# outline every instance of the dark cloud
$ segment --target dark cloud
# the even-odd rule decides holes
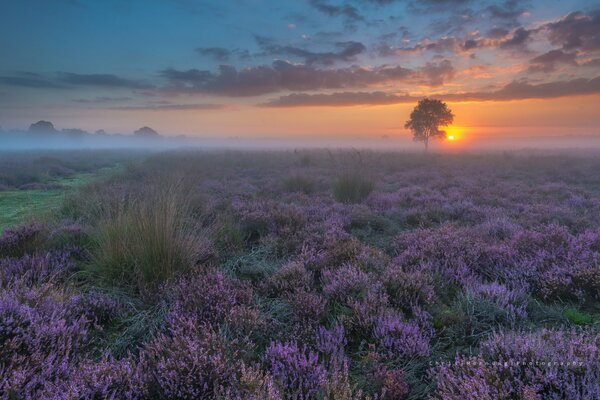
[[[395,65],[384,65],[372,68],[367,68],[356,66],[331,69],[323,69],[308,65],[291,63],[287,61],[277,60],[271,65],[254,66],[237,70],[234,66],[222,65],[216,73],[196,69],[181,71],[170,68],[159,73],[169,81],[169,86],[163,89],[168,92],[209,93],[227,96],[254,96],[282,91],[304,91],[324,89],[337,89],[363,87],[386,82],[399,82],[414,83],[432,86],[439,86],[454,76],[454,69],[448,60],[444,60],[438,63],[427,63],[424,67],[413,70]]]
[[[471,0],[416,0],[412,1],[408,1],[408,10],[413,13],[420,14],[430,14],[452,12],[456,12],[457,8],[462,8],[474,2]]]
[[[359,14],[358,10],[353,6],[347,4],[339,5],[333,5],[324,0],[309,0],[309,4],[314,8],[324,14],[331,16],[340,16],[344,17],[349,20],[356,21],[360,21],[365,20],[363,16]]]
[[[246,50],[236,49],[233,50],[220,47],[209,47],[207,48],[201,47],[196,49],[196,50],[200,55],[213,58],[218,61],[223,62],[229,61],[232,57],[236,57],[240,59],[246,59],[250,57],[250,53]]]
[[[282,46],[275,44],[269,39],[261,37],[256,37],[257,42],[266,54],[273,56],[292,56],[300,58],[308,65],[316,64],[325,65],[331,65],[338,61],[347,62],[355,60],[356,56],[362,53],[366,50],[366,46],[359,42],[352,41],[346,42],[338,42],[334,45],[340,50],[327,52],[316,52],[293,46]]]
[[[499,90],[487,92],[474,92],[454,94],[441,94],[434,96],[445,101],[499,101],[552,98],[581,95],[600,94],[600,76],[592,79],[583,78],[564,81],[560,81],[538,84],[531,84],[525,81],[515,81],[508,84]],[[413,103],[422,97],[408,94],[397,94],[381,92],[340,92],[327,94],[313,94],[295,93],[274,99],[258,105],[264,107],[290,107],[313,106],[331,106],[374,105]]]
[[[82,74],[66,72],[60,72],[57,79],[61,82],[79,86],[93,86],[115,88],[140,89],[147,89],[153,86],[139,81],[122,78],[112,74]]]
[[[495,27],[491,29],[487,32],[487,37],[491,39],[500,39],[504,38],[509,35],[510,31],[504,28],[499,27]]]
[[[211,47],[209,48],[197,48],[196,51],[200,54],[204,56],[210,56],[214,58],[219,61],[228,61],[232,53],[232,51],[228,49],[217,47]]]
[[[265,65],[246,68],[239,70],[232,66],[220,66],[218,73],[196,70],[180,71],[172,69],[162,70],[161,75],[167,79],[171,85],[167,90],[193,92],[213,93],[228,96],[254,96],[286,90],[295,91],[357,87],[385,81],[405,79],[412,74],[411,70],[396,66],[387,66],[370,69],[358,67],[352,67],[336,69],[321,69],[310,66],[278,60],[269,66]]]
[[[592,79],[580,78],[564,81],[560,81],[537,84],[531,84],[526,81],[516,81],[512,82],[496,92],[488,93],[475,93],[462,95],[462,100],[498,100],[531,99],[536,98],[538,99],[580,95],[596,94],[600,93],[600,76]],[[455,97],[461,98],[460,94]]]
[[[375,92],[342,92],[327,94],[315,94],[295,93],[277,98],[259,105],[262,107],[290,107],[313,106],[339,106],[372,105],[380,105],[413,102],[419,100],[416,97],[407,95],[397,95],[379,91]]]
[[[576,61],[576,53],[568,53],[558,49],[555,49],[531,59],[530,62],[531,65],[528,70],[531,72],[551,72],[556,69],[558,64],[565,64],[574,66],[578,65]]]
[[[416,75],[418,78],[418,83],[430,86],[442,86],[444,83],[453,79],[455,75],[455,70],[450,61],[448,60],[443,60],[438,63],[429,62],[423,67],[416,71]]]
[[[111,107],[112,110],[133,111],[137,110],[158,111],[181,110],[183,111],[188,110],[214,110],[223,108],[224,106],[220,104],[209,104],[205,103],[203,104],[151,104],[145,105],[127,106]]]
[[[555,45],[562,46],[563,49],[568,50],[580,49],[588,51],[600,50],[600,9],[588,13],[578,12],[573,12],[558,20],[544,25],[542,29],[547,31],[550,42]]]
[[[503,49],[517,50],[520,51],[528,51],[527,46],[531,38],[532,32],[531,30],[528,30],[522,27],[519,27],[513,32],[511,36],[505,39],[501,40],[499,47]]]
[[[114,97],[98,96],[98,97],[91,99],[73,99],[72,102],[84,104],[101,104],[114,102],[127,101],[132,100],[132,98],[130,97]]]
[[[500,22],[510,26],[518,25],[518,18],[524,14],[528,5],[529,1],[515,0],[507,0],[500,4],[493,4],[488,6],[486,10],[493,19]]]
[[[24,72],[18,72],[12,76],[0,76],[0,84],[11,86],[15,86],[31,88],[52,89],[62,89],[66,86],[52,81],[46,78],[41,75],[36,73],[23,71]]]
[[[460,52],[463,46],[463,42],[455,37],[444,37],[437,40],[424,39],[413,46],[406,47],[392,47],[384,43],[379,45],[376,49],[379,55],[386,56],[410,54],[421,53],[419,52],[429,51],[437,53],[456,53]]]

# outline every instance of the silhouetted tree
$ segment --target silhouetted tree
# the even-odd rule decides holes
[[[32,124],[31,124],[29,128],[29,132],[34,133],[56,133],[58,132],[55,128],[52,123],[48,121],[41,120],[37,122]]]
[[[134,136],[138,137],[151,138],[155,138],[161,136],[155,130],[149,127],[146,126],[139,129],[134,132]]]
[[[413,133],[415,141],[423,141],[427,152],[430,138],[446,137],[446,132],[438,127],[450,125],[453,121],[454,115],[444,102],[440,100],[426,98],[419,101],[417,105],[412,112],[409,119],[405,124],[405,128],[410,129]]]

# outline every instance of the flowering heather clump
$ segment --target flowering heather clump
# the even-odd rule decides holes
[[[187,276],[180,279],[171,286],[166,287],[167,299],[179,309],[184,312],[197,317],[201,321],[211,322],[222,321],[236,305],[249,304],[252,294],[251,289],[242,283],[226,276],[220,272],[211,270],[204,273],[199,272],[193,277]]]
[[[54,382],[66,379],[80,352],[89,344],[90,326],[84,317],[69,317],[61,301],[48,294],[49,288],[42,288],[39,292],[34,289],[25,289],[3,290],[0,294],[0,378],[0,393],[8,393],[15,398],[39,398],[43,393],[51,388]]]
[[[302,263],[298,262],[289,262],[276,271],[269,279],[267,283],[268,289],[275,294],[279,294],[287,292],[291,292],[298,289],[304,289],[306,290],[310,288],[313,280],[312,273],[306,269]]]
[[[227,385],[234,380],[237,369],[235,362],[235,355],[230,351],[230,347],[210,325],[200,324],[196,319],[178,315],[172,316],[168,333],[158,335],[144,350],[149,375],[153,378],[151,385],[157,396],[169,398],[192,399],[213,397],[220,386]]]
[[[20,256],[31,250],[35,249],[36,242],[40,237],[43,231],[43,226],[35,221],[12,228],[7,228],[0,237],[0,256]]]
[[[323,365],[319,362],[317,354],[304,348],[304,349],[299,348],[295,342],[287,343],[274,342],[266,349],[266,360],[275,379],[279,382],[286,393],[293,398],[310,399],[314,398],[326,381],[326,371]]]
[[[314,325],[319,323],[323,317],[326,309],[327,301],[323,296],[318,293],[306,291],[299,289],[285,297],[292,307],[292,312],[295,320],[302,325],[308,324],[309,325]]]
[[[148,387],[148,378],[134,357],[130,357],[120,360],[115,360],[109,355],[104,355],[100,361],[87,360],[79,364],[64,382],[59,383],[56,388],[52,388],[52,398],[81,399],[115,399],[138,400],[149,398]]]
[[[28,286],[36,285],[63,278],[74,269],[74,264],[71,259],[72,252],[66,250],[49,252],[44,255],[28,255],[18,258],[8,258],[0,259],[0,287],[5,287],[19,283]]]
[[[343,364],[345,360],[345,348],[347,343],[343,326],[337,325],[330,330],[329,330],[322,326],[318,328],[316,336],[316,347],[319,351],[321,353],[327,356],[329,362],[339,366]]]
[[[477,358],[458,357],[454,363],[442,366],[432,371],[438,381],[435,398],[446,399],[516,398],[587,399],[598,398],[600,394],[600,371],[598,363],[600,337],[596,334],[543,330],[528,334],[511,333],[495,335],[481,345],[481,354]]]
[[[391,303],[396,306],[404,310],[410,309],[413,305],[422,304],[427,304],[433,301],[435,296],[433,284],[431,277],[424,271],[405,272],[401,267],[391,267],[384,272],[383,277],[383,281]]]
[[[426,356],[429,354],[429,344],[428,339],[421,331],[418,325],[409,322],[405,322],[395,315],[381,315],[378,319],[374,328],[374,335],[381,347],[391,355],[403,357]]]
[[[334,270],[323,270],[321,278],[323,285],[323,293],[328,297],[343,302],[347,302],[353,299],[362,298],[366,292],[369,286],[369,276],[358,268],[352,265],[345,265]]]
[[[121,305],[112,298],[105,294],[98,292],[89,292],[82,294],[76,294],[70,297],[66,305],[68,313],[73,316],[82,316],[89,322],[93,323],[97,328],[107,323],[117,315],[121,309]]]

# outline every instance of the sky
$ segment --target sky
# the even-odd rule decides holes
[[[2,0],[2,20],[0,27],[0,126],[7,129],[24,129],[39,119],[52,121],[56,127],[127,133],[147,124],[163,134],[181,134],[212,137],[409,137],[403,125],[419,98],[432,97],[446,101],[456,116],[452,129],[465,140],[494,136],[600,135],[600,1],[516,0],[278,0]]]

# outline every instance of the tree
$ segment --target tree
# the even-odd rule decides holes
[[[149,127],[146,126],[139,129],[134,132],[134,136],[138,137],[149,138],[156,138],[160,136],[155,130]]]
[[[413,133],[415,141],[420,141],[424,142],[425,150],[428,151],[429,140],[433,138],[446,136],[446,132],[438,128],[450,125],[453,121],[454,115],[444,102],[440,100],[426,98],[419,101],[417,105],[412,112],[409,119],[405,124],[405,128],[410,129]]]
[[[48,121],[41,120],[37,122],[30,125],[29,130],[30,133],[39,133],[43,134],[48,133],[56,133],[58,132],[55,128],[52,123]]]

